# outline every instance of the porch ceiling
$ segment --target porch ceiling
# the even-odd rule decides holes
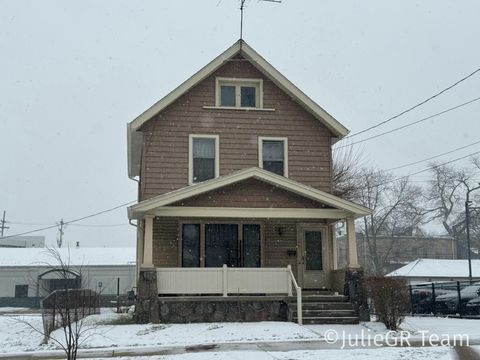
[[[145,215],[168,216],[196,216],[229,217],[292,218],[340,219],[350,217],[363,217],[370,213],[369,209],[290,179],[272,173],[259,168],[253,167],[180,189],[143,201],[128,208],[129,219],[141,219]],[[249,179],[256,179],[311,200],[324,204],[332,208],[286,208],[210,207],[171,206],[176,203],[193,197],[243,181]]]

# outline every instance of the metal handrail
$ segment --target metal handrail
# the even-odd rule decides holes
[[[291,268],[291,265],[287,265],[287,270],[290,275],[290,280],[293,284],[295,288],[297,297],[297,321],[299,325],[303,325],[302,306],[302,291],[301,287],[299,287]],[[290,286],[289,292],[289,296],[292,296],[291,290]]]

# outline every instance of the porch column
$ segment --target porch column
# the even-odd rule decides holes
[[[144,218],[144,242],[142,268],[154,268],[153,261],[153,221],[154,215],[145,215]]]
[[[352,217],[346,219],[347,229],[347,267],[352,268],[359,267],[358,261],[357,250],[357,246],[355,228],[354,218]]]

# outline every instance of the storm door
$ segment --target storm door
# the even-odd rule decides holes
[[[327,274],[329,270],[328,261],[328,251],[326,235],[326,231],[322,228],[304,228],[299,231],[299,241],[298,246],[300,251],[297,258],[298,274],[301,283],[304,288],[319,289],[328,286],[327,281]]]

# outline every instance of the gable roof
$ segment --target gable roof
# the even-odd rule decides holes
[[[130,123],[131,129],[135,130],[139,129],[142,125],[168,106],[198,83],[203,80],[224,64],[227,60],[232,58],[239,54],[252,62],[253,66],[262,72],[284,91],[287,93],[332,131],[335,136],[342,137],[348,133],[347,129],[305,94],[277,70],[262,57],[243,40],[239,40],[187,80],[148,109]]]
[[[128,153],[128,168],[130,176],[135,176],[139,174],[139,167],[141,152],[141,140],[137,132],[141,126],[151,119],[198,83],[206,78],[223,65],[228,60],[240,54],[243,57],[251,61],[252,65],[260,71],[299,104],[314,116],[318,120],[328,128],[337,138],[341,138],[347,135],[349,131],[338,121],[326,111],[311,99],[277,70],[244,41],[240,39],[221,54],[176,88],[149,108],[128,124],[127,129]]]
[[[468,278],[468,260],[458,259],[425,259],[421,258],[411,262],[408,264],[386,275],[387,276],[410,277],[433,278]],[[472,260],[473,273],[475,277],[480,277],[480,260]]]
[[[150,199],[143,201],[128,208],[129,218],[141,218],[141,214],[145,214],[149,211],[195,196],[248,179],[254,178],[302,196],[325,204],[334,208],[346,211],[355,217],[361,217],[370,214],[370,209],[298,182],[256,167],[245,169],[223,176],[186,187],[154,197]]]

